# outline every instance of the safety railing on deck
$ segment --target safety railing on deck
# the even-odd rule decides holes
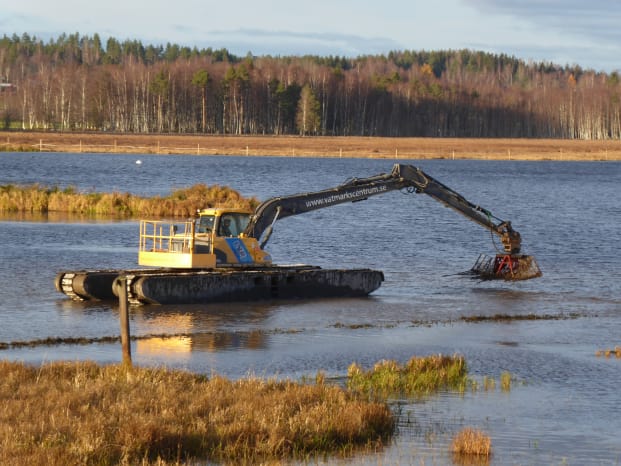
[[[194,251],[194,221],[189,221],[174,223],[162,221],[146,220],[140,220],[140,251],[149,252],[169,252],[188,253]]]

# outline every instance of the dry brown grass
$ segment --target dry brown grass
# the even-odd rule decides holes
[[[414,138],[262,136],[182,135],[145,135],[93,133],[23,132],[0,132],[0,150],[20,151],[18,150],[68,152],[181,154],[220,155],[349,157],[419,159],[437,158],[517,160],[621,160],[621,140],[586,141],[582,140],[536,139]]]
[[[457,464],[464,462],[468,463],[467,457],[471,457],[473,456],[485,459],[489,458],[492,452],[491,447],[491,440],[489,436],[480,430],[469,427],[466,427],[456,434],[452,441],[450,449],[453,454],[458,458]]]
[[[394,419],[386,404],[362,401],[340,388],[321,384],[306,385],[285,381],[269,381],[251,378],[235,382],[216,376],[208,378],[184,372],[159,369],[132,369],[118,365],[102,366],[87,362],[45,364],[39,367],[4,361],[0,363],[0,465],[174,464],[194,458],[248,464],[329,453],[348,454],[359,447],[380,446],[393,434]]]
[[[241,207],[253,209],[259,204],[256,198],[245,198],[237,191],[227,187],[199,184],[189,188],[178,190],[166,197],[145,198],[125,193],[81,193],[70,187],[63,190],[36,185],[28,186],[16,186],[10,185],[0,186],[0,212],[28,212],[32,213],[63,212],[79,214],[154,217],[190,217],[198,208],[213,207]]]

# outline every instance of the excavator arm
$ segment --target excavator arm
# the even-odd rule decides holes
[[[412,188],[417,192],[426,194],[463,215],[499,236],[503,245],[504,251],[509,254],[519,254],[521,250],[521,235],[511,227],[511,222],[502,220],[494,215],[488,210],[472,203],[455,191],[414,166],[395,164],[391,175],[400,177],[413,184],[407,187]]]
[[[500,236],[505,252],[512,255],[519,254],[521,247],[520,233],[512,229],[511,224],[496,217],[489,211],[470,202],[461,195],[424,172],[419,168],[409,165],[395,164],[390,173],[377,175],[366,178],[354,178],[336,187],[320,191],[271,198],[258,206],[245,231],[246,236],[262,239],[261,247],[265,246],[271,234],[274,223],[278,220],[291,216],[347,202],[356,202],[391,191],[404,189],[410,192],[423,193],[464,215],[471,220]]]

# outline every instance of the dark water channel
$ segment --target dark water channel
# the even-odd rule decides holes
[[[473,201],[508,221],[522,234],[525,252],[536,257],[545,275],[541,279],[516,283],[480,282],[456,274],[471,267],[479,253],[496,253],[489,233],[426,196],[394,193],[286,219],[277,224],[268,248],[277,263],[306,263],[328,267],[369,267],[384,270],[386,281],[369,299],[358,299],[181,306],[147,306],[131,309],[132,334],[172,336],[134,341],[132,351],[135,364],[177,367],[208,374],[216,372],[232,378],[252,375],[298,379],[324,370],[329,377],[342,378],[353,361],[367,367],[384,358],[406,362],[412,355],[463,353],[473,378],[495,377],[496,387],[459,394],[443,393],[420,400],[401,400],[394,405],[402,415],[393,445],[380,453],[344,461],[355,464],[451,464],[448,446],[454,434],[465,426],[479,427],[491,436],[494,455],[490,464],[621,464],[621,358],[596,357],[596,351],[621,346],[621,268],[618,255],[621,238],[621,163],[605,163],[408,160]],[[117,307],[110,304],[73,302],[56,292],[52,281],[57,271],[70,268],[128,268],[136,266],[138,222],[16,216],[4,216],[0,222],[0,344],[57,337],[101,337],[119,335]],[[62,154],[0,154],[0,185],[37,183],[90,191],[119,191],[151,196],[198,183],[227,185],[259,198],[333,187],[351,176],[363,177],[391,170],[393,160],[378,160]],[[90,359],[106,363],[121,361],[120,348],[115,343],[4,349],[1,358],[37,363],[59,359]],[[543,319],[466,322],[463,317],[535,314]],[[498,379],[505,370],[513,376],[511,390],[502,392]]]

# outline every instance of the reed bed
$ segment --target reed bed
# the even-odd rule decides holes
[[[394,432],[394,418],[387,404],[365,401],[341,388],[320,383],[308,384],[252,378],[232,382],[217,375],[209,378],[180,371],[138,368],[116,365],[101,366],[91,362],[57,362],[35,367],[20,363],[3,361],[0,365],[0,464],[60,465],[155,464],[176,464],[201,460],[247,464],[327,454],[347,455],[360,448],[380,448]]]
[[[448,356],[440,354],[422,357],[413,357],[403,366],[392,360],[386,360],[376,363],[372,369],[365,370],[355,363],[349,365],[347,385],[351,390],[375,396],[383,397],[393,395],[401,395],[412,396],[428,394],[443,389],[448,389],[464,391],[467,385],[467,365],[465,359],[461,355]]]
[[[197,184],[189,188],[177,190],[165,197],[157,196],[148,198],[115,192],[111,193],[81,192],[72,187],[61,189],[57,187],[46,187],[35,184],[30,186],[7,185],[0,186],[0,212],[24,212],[37,213],[60,212],[78,214],[130,217],[188,217],[194,214],[198,208],[213,207],[236,207],[253,209],[259,204],[256,198],[245,198],[237,191],[226,186]]]

